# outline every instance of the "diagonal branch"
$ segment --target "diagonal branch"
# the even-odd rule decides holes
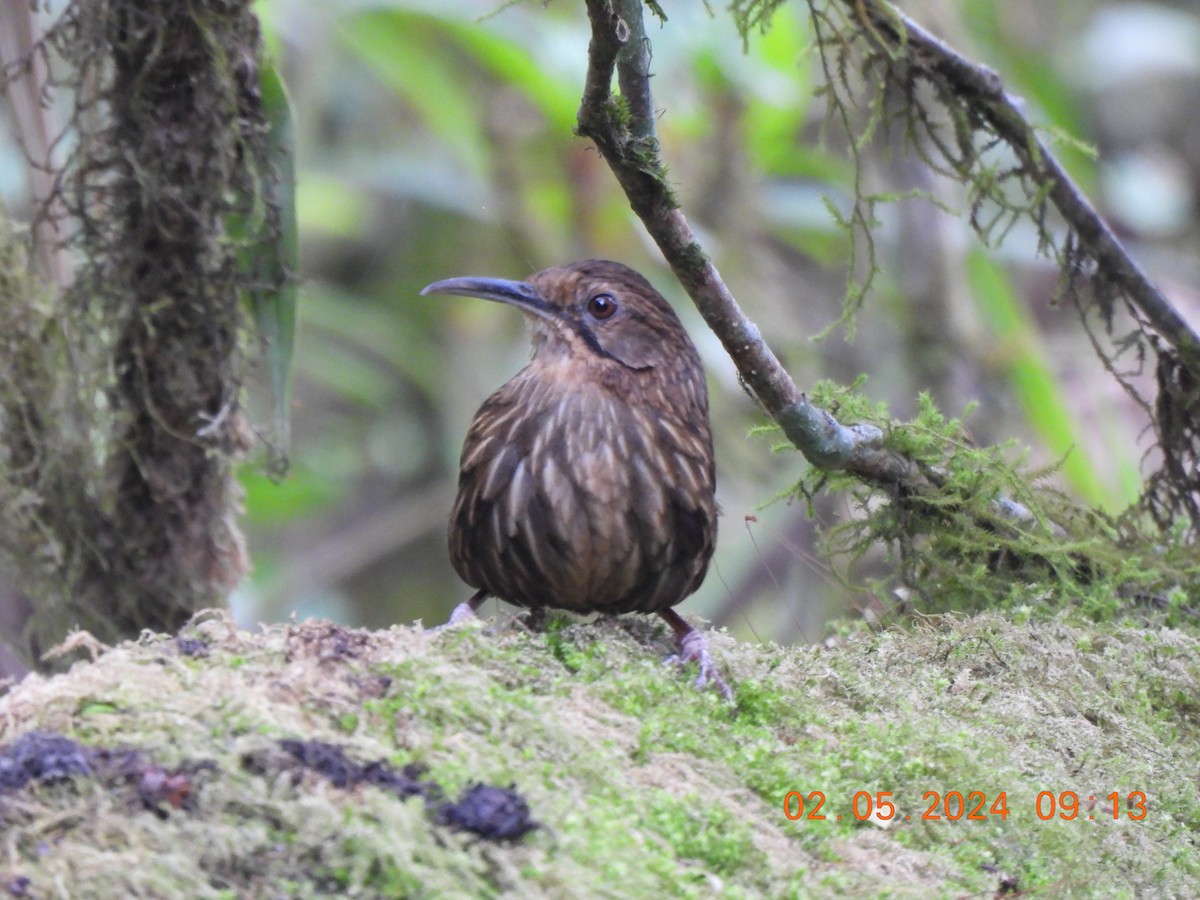
[[[789,439],[815,467],[826,470],[845,469],[872,483],[910,493],[926,493],[936,482],[936,475],[924,471],[912,460],[882,446],[882,432],[870,425],[843,426],[830,414],[813,406],[787,373],[752,321],[745,315],[689,225],[669,187],[652,124],[653,111],[648,72],[641,53],[649,50],[642,23],[641,0],[586,0],[592,32],[588,53],[589,64],[578,119],[578,133],[593,140],[623,189],[631,205],[666,258],[673,271],[733,361],[742,379]],[[610,93],[614,70],[623,91],[620,100]],[[623,53],[630,40],[639,41],[638,53]]]
[[[818,470],[845,470],[868,483],[916,496],[944,483],[944,473],[882,446],[882,433],[870,426],[843,426],[826,411],[813,407],[780,364],[754,324],[745,316],[688,224],[670,188],[655,136],[648,67],[649,43],[643,30],[641,0],[586,0],[592,32],[586,81],[578,117],[578,133],[593,140],[621,185],[632,207],[737,367],[740,376],[789,439]],[[1124,297],[1139,318],[1175,350],[1170,363],[1186,374],[1188,383],[1200,382],[1200,338],[1140,268],[1059,163],[992,70],[968,60],[882,0],[836,0],[861,27],[860,38],[872,43],[883,57],[904,60],[951,96],[960,97],[979,125],[1009,146],[1020,161],[1022,177],[1055,207],[1071,230],[1067,263],[1075,271],[1091,260],[1110,288]],[[619,99],[610,93],[614,73],[622,89]],[[1160,442],[1169,457],[1174,444],[1160,433]]]
[[[902,54],[911,62],[945,83],[954,94],[967,100],[1016,155],[1032,181],[1045,188],[1052,203],[1076,235],[1080,246],[1162,337],[1175,347],[1195,376],[1200,378],[1200,336],[1181,316],[1131,256],[1052,153],[1033,126],[1021,112],[1019,100],[1006,92],[997,73],[968,59],[890,5],[870,0],[839,0],[862,22],[864,33],[890,55]]]

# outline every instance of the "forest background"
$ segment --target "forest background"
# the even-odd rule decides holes
[[[619,259],[646,273],[681,313],[709,370],[723,518],[717,558],[704,588],[686,608],[753,640],[818,641],[829,618],[854,610],[884,617],[906,598],[885,560],[868,554],[851,571],[818,547],[818,527],[855,514],[846,495],[818,496],[813,519],[804,503],[769,502],[793,486],[805,464],[748,432],[764,422],[729,361],[664,265],[593,146],[573,134],[587,59],[588,23],[582,4],[270,2],[256,4],[269,50],[291,93],[296,125],[296,188],[302,263],[289,476],[277,484],[257,457],[240,468],[253,573],[234,594],[234,612],[242,624],[313,615],[375,627],[419,618],[436,623],[468,592],[449,567],[443,538],[462,435],[478,403],[521,365],[529,352],[519,317],[488,304],[416,296],[426,282],[465,273],[520,277],[546,266],[593,255]],[[1059,267],[1037,253],[1037,232],[1018,220],[1000,246],[983,249],[967,223],[964,187],[933,173],[894,136],[877,135],[851,164],[845,134],[831,126],[808,6],[790,2],[774,12],[768,32],[741,34],[723,10],[698,4],[663,5],[669,22],[650,21],[658,134],[677,196],[735,294],[801,387],[825,378],[848,385],[865,374],[862,390],[901,420],[916,415],[924,391],[947,416],[963,416],[975,443],[1029,447],[1032,465],[1062,464],[1051,478],[1068,493],[1115,514],[1137,497],[1150,443],[1146,416],[1098,361],[1072,307],[1054,303]],[[969,56],[994,68],[1048,134],[1070,136],[1054,146],[1073,176],[1175,305],[1194,323],[1200,316],[1196,251],[1200,183],[1200,15],[1188,3],[927,2],[905,3],[905,12]],[[841,321],[847,282],[864,277],[863,258],[839,223],[858,189],[894,197],[875,209],[876,272],[853,328]],[[8,117],[0,120],[0,198],[14,217],[29,216],[30,172]],[[1139,386],[1153,397],[1153,372],[1144,372]]]

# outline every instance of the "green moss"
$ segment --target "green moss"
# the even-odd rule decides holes
[[[863,483],[855,474],[810,469],[781,498],[800,498],[811,506],[818,491],[845,492],[856,513],[823,532],[824,551],[843,560],[840,568],[853,583],[856,564],[865,557],[878,561],[880,549],[895,569],[892,577],[866,585],[877,595],[881,609],[890,609],[898,619],[910,614],[1003,609],[1017,616],[1047,616],[1065,608],[1078,609],[1094,621],[1109,621],[1124,616],[1150,617],[1170,626],[1195,619],[1195,598],[1200,590],[1200,557],[1184,526],[1164,535],[1150,519],[1134,510],[1117,519],[1079,506],[1047,483],[1055,468],[1031,470],[1013,445],[975,448],[963,420],[945,417],[927,396],[921,396],[918,414],[909,422],[892,421],[885,406],[866,397],[863,377],[848,387],[821,381],[810,391],[813,404],[830,411],[843,422],[875,426],[885,434],[885,445],[915,463],[933,487],[922,493],[898,493],[892,485]],[[758,435],[777,436],[778,427],[756,428]]]
[[[672,848],[676,857],[683,860],[695,860],[705,864],[709,869],[723,875],[730,875],[743,868],[753,871],[761,868],[764,862],[763,855],[754,848],[750,823],[735,819],[729,810],[696,794],[679,797],[661,790],[651,801],[648,822]]]
[[[410,627],[368,634],[314,622],[243,635],[218,619],[198,626],[212,649],[208,658],[181,659],[167,640],[124,645],[55,679],[30,678],[0,700],[0,743],[34,728],[62,731],[92,745],[137,747],[167,767],[204,759],[192,810],[145,811],[131,793],[111,795],[92,781],[43,786],[0,813],[15,854],[10,869],[41,887],[61,881],[82,895],[257,896],[282,889],[287,895],[600,897],[619,884],[623,896],[768,897],[989,894],[1009,888],[1034,893],[1103,884],[1115,896],[1134,889],[1178,896],[1200,873],[1191,835],[1199,824],[1187,778],[1200,764],[1200,639],[1194,631],[1093,622],[1076,614],[1017,622],[998,616],[930,618],[911,630],[850,628],[823,647],[739,646],[724,634],[711,635],[714,653],[738,693],[733,705],[692,687],[690,674],[662,664],[671,643],[664,627],[646,620],[552,621],[547,631],[474,626],[433,633]],[[449,799],[476,781],[516,787],[543,826],[517,842],[493,843],[437,825],[422,801],[368,786],[341,791],[320,778],[246,764],[282,735],[339,742],[356,761],[420,762]],[[1145,821],[1040,821],[1033,804],[1040,790],[1100,795],[1145,791],[1150,812]],[[931,792],[1006,794],[1009,813],[976,821],[923,820]],[[824,795],[823,820],[786,818],[782,801],[789,791]],[[859,791],[859,812],[887,798],[898,812],[892,822],[858,821],[853,803]]]

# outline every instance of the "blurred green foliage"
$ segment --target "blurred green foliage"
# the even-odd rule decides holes
[[[297,369],[294,484],[272,489],[247,470],[253,549],[272,577],[303,559],[309,576],[246,598],[267,604],[253,615],[275,618],[294,608],[336,609],[353,620],[439,619],[465,592],[446,564],[443,537],[459,442],[474,408],[524,361],[527,350],[517,318],[483,304],[415,297],[428,281],[459,274],[519,275],[588,254],[618,258],[644,270],[681,310],[711,370],[724,522],[717,565],[693,607],[764,637],[819,637],[823,617],[860,601],[809,556],[813,535],[796,506],[758,507],[795,480],[795,458],[771,458],[744,435],[761,417],[741,392],[729,365],[661,264],[594,150],[572,134],[589,36],[582,3],[314,3],[272,0],[258,5],[298,108],[298,207],[306,268]],[[781,4],[765,30],[741,36],[726,12],[697,5],[667,9],[668,22],[651,24],[659,134],[675,188],[726,277],[802,386],[824,375],[848,383],[869,372],[868,392],[901,415],[912,414],[923,390],[949,411],[979,401],[971,427],[978,442],[1030,442],[1034,464],[1062,461],[1063,486],[1090,503],[1117,510],[1136,494],[1137,410],[1080,401],[1080,390],[1102,390],[1104,377],[1071,315],[1044,305],[1053,267],[1038,258],[1019,224],[998,254],[971,248],[961,190],[917,166],[901,135],[881,133],[863,148],[863,185],[894,200],[875,208],[880,277],[865,303],[853,344],[837,332],[815,345],[808,339],[839,319],[849,239],[826,208],[845,213],[856,181],[843,136],[828,125],[806,4]],[[905,3],[906,11],[999,72],[1046,127],[1088,142],[1093,96],[1063,48],[1078,44],[1100,4],[1082,2],[1052,7],[982,1],[968,4]],[[1075,177],[1092,192],[1100,184],[1093,159],[1069,146],[1063,152]],[[817,519],[830,525],[842,516],[836,496],[817,504]],[[408,522],[401,539],[389,541],[375,531],[397,518]],[[375,554],[323,552],[358,542],[376,547]],[[883,572],[868,560],[862,573]]]
[[[726,622],[746,636],[818,639],[827,616],[868,602],[814,556],[815,532],[801,504],[760,506],[796,482],[800,461],[745,437],[762,420],[723,354],[659,259],[595,150],[572,134],[586,63],[588,32],[583,3],[260,0],[264,36],[293,99],[297,209],[302,281],[292,403],[292,474],[282,486],[266,481],[260,460],[244,467],[250,544],[258,572],[237,601],[244,621],[319,611],[352,622],[439,621],[467,591],[449,568],[443,537],[463,432],[479,403],[522,364],[528,353],[519,318],[493,305],[416,295],[431,280],[470,273],[514,277],[583,256],[615,257],[643,271],[679,309],[710,371],[723,520],[716,565],[690,609]],[[900,416],[916,416],[924,393],[950,414],[976,404],[966,425],[977,444],[1028,443],[1035,467],[1062,460],[1060,486],[1105,509],[1117,510],[1136,494],[1145,418],[1098,364],[1073,312],[1052,304],[1057,271],[1037,255],[1033,230],[1015,225],[999,249],[979,250],[963,216],[969,202],[961,187],[928,170],[902,135],[881,128],[862,148],[856,174],[844,135],[831,126],[806,2],[785,2],[743,38],[722,4],[664,4],[667,22],[648,19],[660,140],[677,195],[732,288],[802,387],[825,377],[847,385],[867,372],[866,393]],[[1118,15],[1130,46],[1157,31],[1152,13],[1168,9],[1200,30],[1200,14],[1165,3],[912,0],[903,9],[967,54],[994,68],[1045,128],[1099,147],[1099,161],[1067,141],[1061,151],[1074,177],[1102,204],[1132,169],[1109,166],[1124,155],[1149,153],[1159,177],[1182,174],[1181,189],[1196,190],[1200,160],[1183,122],[1193,121],[1200,73],[1179,67],[1146,73],[1127,46],[1097,56],[1092,38]],[[877,273],[850,341],[841,329],[814,343],[841,315],[851,245],[829,210],[847,216],[857,180],[870,194],[893,198],[873,208]],[[1184,251],[1197,232],[1195,214],[1158,234],[1124,234],[1165,279],[1193,291],[1200,276]],[[813,506],[818,527],[849,516],[848,500],[828,494]],[[860,577],[888,577],[883,559],[859,560]],[[0,141],[0,186],[11,184],[8,143]]]

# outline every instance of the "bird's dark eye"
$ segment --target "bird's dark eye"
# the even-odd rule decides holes
[[[611,294],[605,293],[601,293],[591,297],[588,301],[586,310],[594,319],[603,320],[610,318],[618,310],[618,304],[616,299]]]

